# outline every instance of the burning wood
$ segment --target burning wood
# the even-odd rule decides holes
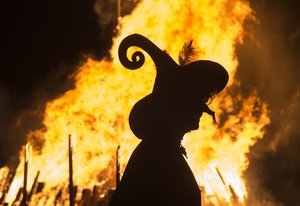
[[[27,187],[28,171],[28,165],[31,153],[31,148],[28,142],[25,147],[24,162],[24,173],[23,190],[23,196],[21,205],[23,206],[27,206],[28,204],[28,200]]]
[[[40,174],[40,171],[38,171],[36,175],[33,183],[29,194],[28,197],[28,202],[30,202],[30,200],[33,194],[35,194],[37,190],[38,178]]]
[[[91,190],[89,189],[83,189],[82,194],[81,205],[84,206],[91,206]]]
[[[238,204],[239,204],[239,200],[237,195],[235,191],[231,185],[228,186],[231,194],[231,200],[235,205]]]
[[[117,15],[116,23],[117,21],[116,27],[114,31],[115,36],[117,36],[119,33],[121,29],[121,0],[117,0],[117,13],[116,17]]]
[[[219,169],[217,168],[219,167],[215,167],[216,170],[222,182],[225,187],[225,188],[230,194],[231,199],[232,203],[236,204],[234,205],[238,204],[238,201],[239,203],[238,197],[234,189],[233,188],[229,183],[228,187]]]
[[[14,170],[9,170],[9,174],[7,176],[5,180],[1,180],[4,181],[2,189],[2,195],[0,199],[0,205],[3,204],[4,204],[5,200],[5,198],[12,182],[16,173],[16,172],[15,168]]]
[[[99,186],[95,186],[94,185],[93,190],[92,198],[91,203],[92,201],[91,205],[93,206],[97,206],[100,199],[100,195],[99,188],[100,190]]]
[[[62,189],[60,189],[58,193],[57,193],[55,197],[54,206],[58,205],[60,203],[62,196]]]
[[[0,168],[0,193],[2,197],[3,192],[5,188],[6,181],[8,177],[10,171],[8,167],[2,167],[4,168]],[[1,197],[0,200],[1,202]]]
[[[120,182],[121,178],[120,175],[121,177],[120,170],[120,156],[119,158],[120,145],[118,145],[116,153],[116,188],[117,188]]]
[[[45,187],[45,183],[43,182],[38,182],[37,189],[36,188],[36,193],[38,193],[42,192],[43,188]]]
[[[222,182],[226,189],[227,189],[227,187],[223,177],[220,172],[218,168],[219,167],[215,167],[216,170]]]
[[[69,162],[69,192],[70,206],[74,206],[75,197],[74,195],[73,178],[73,162],[72,158],[73,152],[73,147],[72,142],[71,135],[69,135],[68,142],[68,146]]]
[[[22,196],[23,190],[23,189],[24,188],[20,187],[12,204],[13,205],[18,205],[18,203],[19,203]],[[24,202],[21,202],[21,206],[22,204]]]

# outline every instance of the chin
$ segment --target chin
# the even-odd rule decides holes
[[[191,120],[189,123],[186,122],[184,127],[182,127],[186,129],[183,129],[187,132],[186,133],[190,132],[194,130],[198,130],[199,128],[199,120],[195,121],[192,122]]]
[[[199,124],[196,125],[198,126],[196,126],[191,130],[198,130],[199,128]]]
[[[194,130],[198,130],[199,128],[199,124],[195,125],[191,127],[186,131],[189,132],[190,132]]]
[[[199,126],[200,122],[198,118],[197,121],[194,122],[193,126],[193,130],[195,130],[199,129]]]

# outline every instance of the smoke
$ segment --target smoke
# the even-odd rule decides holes
[[[109,0],[96,0],[94,9],[98,16],[98,22],[100,26],[102,29],[102,35],[103,37],[108,39],[112,37],[117,31],[114,29],[117,27],[118,23],[118,0],[113,1]],[[119,7],[120,13],[120,17],[122,17],[131,13],[131,12],[139,1],[141,0],[120,0],[120,9]]]
[[[237,75],[241,82],[241,85],[244,95],[249,95],[253,90],[257,90],[259,96],[268,103],[271,121],[264,138],[251,148],[249,155],[250,164],[245,174],[249,191],[248,205],[297,205],[300,201],[299,193],[300,191],[300,178],[299,174],[300,168],[300,133],[299,128],[300,106],[300,86],[299,82],[300,74],[299,70],[300,60],[300,25],[298,21],[299,17],[299,5],[294,1],[268,1],[252,1],[252,6],[256,14],[258,22],[252,29],[251,33],[255,36],[247,38],[244,44],[238,48],[238,56],[240,64]]]
[[[116,1],[104,0],[96,0],[94,8],[99,17],[98,20],[99,25],[100,23],[101,28],[106,27],[113,25],[116,26],[117,22],[118,7],[117,0]],[[120,16],[122,17],[131,13],[131,12],[134,8],[140,1],[141,0],[121,0],[120,3]]]
[[[0,132],[1,136],[0,141],[0,167],[6,165],[12,168],[17,167],[19,152],[22,145],[26,144],[27,141],[34,142],[33,147],[37,150],[43,146],[43,140],[39,139],[28,139],[28,134],[33,131],[44,127],[42,123],[44,110],[47,102],[57,97],[57,96],[74,87],[74,79],[66,77],[69,71],[67,66],[63,65],[58,69],[48,73],[48,77],[44,78],[42,83],[30,93],[22,96],[26,101],[26,105],[13,102],[15,99],[10,91],[5,86],[0,86]],[[54,84],[56,88],[54,90]]]

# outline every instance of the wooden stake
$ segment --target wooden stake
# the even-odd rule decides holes
[[[27,194],[27,184],[28,170],[29,154],[28,155],[29,151],[29,143],[27,143],[25,147],[24,162],[24,174],[23,189],[23,193],[22,206],[27,206],[27,199],[28,201]]]
[[[121,176],[120,173],[120,166],[119,155],[120,145],[118,145],[116,153],[116,189],[119,185],[120,181],[121,178],[119,177]]]
[[[33,183],[29,194],[28,197],[28,203],[29,203],[32,196],[36,191],[37,183],[38,185],[38,180],[40,173],[40,171],[38,171],[36,175]]]
[[[73,149],[71,139],[71,135],[69,135],[68,142],[68,146],[69,162],[69,194],[70,202],[70,206],[74,206],[74,196],[73,179],[73,164],[72,157]]]

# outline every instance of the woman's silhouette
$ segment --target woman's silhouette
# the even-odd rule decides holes
[[[199,188],[192,172],[183,156],[185,150],[181,145],[181,141],[185,133],[198,129],[200,118],[204,111],[214,117],[214,113],[210,110],[206,104],[209,98],[218,93],[225,87],[228,81],[228,73],[222,66],[215,62],[203,60],[193,62],[183,61],[182,65],[178,65],[166,52],[160,49],[148,39],[138,34],[134,34],[125,38],[121,43],[119,49],[119,59],[124,66],[130,69],[136,69],[142,66],[144,62],[144,55],[138,51],[133,54],[131,62],[127,57],[127,49],[132,46],[137,46],[145,50],[152,58],[156,66],[157,74],[152,93],[143,98],[135,104],[130,113],[129,121],[131,129],[136,136],[142,140],[136,148],[131,156],[124,173],[122,180],[113,195],[110,202],[110,206],[201,206],[201,197]],[[189,47],[182,57],[184,60],[188,60]]]

